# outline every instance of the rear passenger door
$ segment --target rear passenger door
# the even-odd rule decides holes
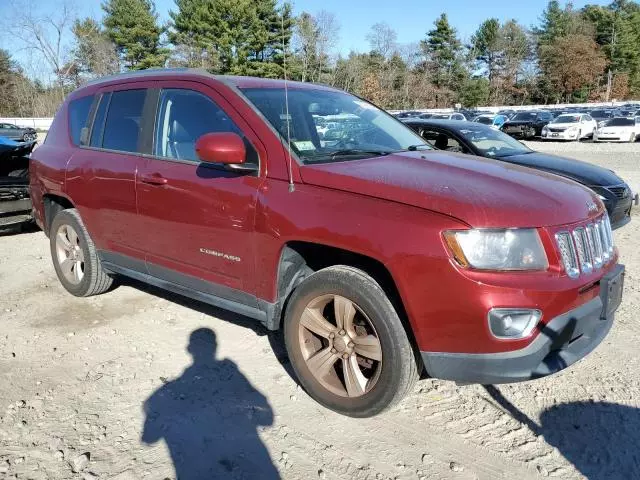
[[[77,205],[83,219],[97,247],[106,260],[136,269],[144,270],[144,252],[140,244],[140,232],[136,206],[135,179],[139,168],[145,162],[142,154],[150,148],[144,145],[144,134],[143,113],[147,99],[148,89],[141,85],[135,84],[112,87],[99,92],[91,114],[93,121],[89,128],[84,128],[78,140],[81,148],[76,150],[68,165],[67,180],[67,189]]]
[[[235,132],[244,139],[247,150],[247,161],[258,168],[260,143],[251,129],[223,97],[210,87],[196,82],[182,81],[157,82],[157,105],[152,154],[141,167],[137,182],[139,219],[145,237],[141,242],[147,253],[147,269],[152,275],[192,289],[246,304],[253,304],[256,300],[241,292],[254,290],[254,225],[257,194],[261,179],[259,172],[234,172],[223,166],[200,163],[195,151],[195,143],[202,135],[212,132]]]

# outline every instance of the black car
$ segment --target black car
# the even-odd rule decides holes
[[[517,113],[506,122],[505,122],[501,128],[507,134],[517,138],[528,139],[541,136],[542,129],[554,118],[552,112],[542,111],[523,111]]]
[[[410,119],[403,122],[419,134],[431,145],[437,149],[485,157],[549,172],[577,181],[594,191],[604,203],[607,209],[613,228],[618,228],[629,222],[634,197],[629,186],[612,171],[586,162],[533,151],[522,143],[503,133],[485,125],[471,122]]]
[[[590,116],[597,122],[600,127],[608,120],[614,117],[613,111],[611,110],[597,109],[590,112]]]
[[[0,232],[15,227],[32,220],[31,209],[32,208],[29,193],[29,155],[35,146],[35,142],[20,143],[0,137]]]

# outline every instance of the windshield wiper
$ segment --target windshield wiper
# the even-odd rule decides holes
[[[355,149],[345,149],[332,152],[328,153],[327,156],[330,156],[331,160],[339,156],[364,155],[371,155],[382,156],[387,155],[394,152],[391,151],[379,150]]]

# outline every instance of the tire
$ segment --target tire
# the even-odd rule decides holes
[[[76,209],[66,209],[58,212],[52,222],[49,234],[52,259],[56,273],[63,287],[71,294],[78,297],[86,297],[100,294],[110,290],[114,280],[103,270],[94,244]],[[70,269],[66,268],[68,264],[74,264]],[[70,262],[65,262],[63,257]]]
[[[292,294],[287,305],[284,321],[284,331],[285,343],[292,366],[301,384],[310,396],[322,405],[343,415],[362,418],[374,416],[395,405],[411,391],[419,376],[418,363],[405,329],[394,307],[378,283],[363,271],[347,266],[334,266],[319,271],[306,278]],[[343,323],[352,325],[341,330],[335,313],[338,304],[355,306],[351,321]],[[320,312],[320,319],[327,323],[316,323],[315,316],[309,311]],[[316,363],[312,359],[320,353],[327,359]],[[349,376],[353,381],[347,382],[345,372],[351,372],[360,371],[360,377],[352,372]],[[315,331],[321,331],[321,336],[305,327],[312,323]],[[372,337],[377,337],[378,346],[372,347]],[[326,371],[325,377],[319,379],[320,371]],[[346,333],[349,343],[342,337]],[[350,392],[346,385],[352,385]],[[351,311],[344,307],[343,312]]]
[[[582,137],[582,130],[579,130],[576,135],[575,141],[577,142],[581,142],[580,141]]]

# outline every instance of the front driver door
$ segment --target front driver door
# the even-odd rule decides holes
[[[153,153],[141,168],[137,179],[138,209],[141,227],[145,233],[143,244],[146,251],[147,269],[151,275],[193,289],[246,304],[254,303],[254,299],[241,292],[254,291],[254,223],[258,190],[262,179],[259,173],[241,173],[232,171],[221,165],[210,165],[199,162],[195,150],[195,144],[199,137],[209,132],[235,132],[243,138],[247,147],[248,162],[258,165],[260,157],[265,157],[258,139],[241,117],[212,88],[196,82],[168,82],[159,82]]]

